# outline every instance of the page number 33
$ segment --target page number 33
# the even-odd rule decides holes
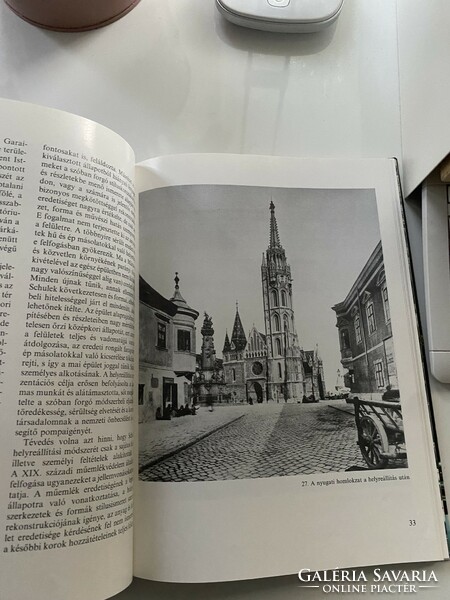
[[[409,526],[411,527],[415,527],[417,524],[415,519],[410,519],[409,522]]]

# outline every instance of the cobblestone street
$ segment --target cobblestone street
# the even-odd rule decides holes
[[[217,407],[213,413],[204,412],[194,417],[185,417],[186,421],[178,425],[186,430],[182,436],[174,439],[164,455],[163,438],[159,440],[159,455],[157,451],[158,440],[153,440],[150,433],[140,443],[140,479],[150,481],[200,481],[266,477],[333,472],[340,472],[355,468],[365,468],[356,440],[356,430],[351,407],[344,402],[308,404],[283,404],[245,405]],[[208,434],[206,425],[202,425],[201,420],[208,421],[208,413],[211,417],[209,426],[212,433]],[[164,423],[167,435],[173,429],[172,422]],[[197,428],[198,442],[188,428]],[[155,434],[158,423],[149,424]],[[150,429],[143,424],[142,429]]]

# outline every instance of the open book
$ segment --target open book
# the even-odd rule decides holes
[[[135,167],[132,149],[121,137],[95,123],[60,111],[3,100],[0,105],[0,408],[1,412],[0,509],[0,592],[8,600],[106,599],[127,586],[133,576],[164,581],[199,582],[254,578],[331,568],[446,559],[444,520],[423,371],[395,160],[323,160],[225,155],[172,156],[150,160]]]

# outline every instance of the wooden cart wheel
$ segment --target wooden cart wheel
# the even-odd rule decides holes
[[[381,422],[375,418],[365,416],[360,418],[359,427],[359,436],[358,443],[364,459],[370,469],[379,469],[384,468],[387,464],[389,460],[385,457],[381,456],[381,452],[388,452],[389,446],[387,436],[384,428]]]

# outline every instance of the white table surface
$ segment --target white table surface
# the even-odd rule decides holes
[[[306,156],[357,157],[402,156],[402,142],[398,67],[396,2],[374,2],[367,0],[347,0],[337,25],[324,33],[307,36],[265,33],[237,28],[224,22],[215,9],[213,0],[142,0],[138,7],[123,19],[101,30],[77,34],[54,33],[36,28],[20,20],[0,2],[0,95],[71,111],[95,120],[117,131],[135,148],[137,161],[158,155],[185,152],[230,152]],[[117,596],[118,600],[168,599],[287,600],[323,596],[316,590],[299,589],[295,576],[271,579],[211,585],[184,586],[135,581],[132,587]],[[439,590],[425,591],[432,600],[448,598],[450,587],[450,565],[433,565],[440,582]]]
[[[315,35],[270,34],[236,27],[224,21],[215,9],[213,0],[142,0],[135,10],[119,21],[103,29],[78,34],[56,33],[38,29],[20,20],[0,2],[0,95],[68,110],[96,120],[122,134],[135,149],[137,161],[162,154],[188,152],[228,152],[309,156],[400,156],[401,149],[397,67],[396,2],[384,2],[382,8],[369,1],[347,0],[336,27]]]

